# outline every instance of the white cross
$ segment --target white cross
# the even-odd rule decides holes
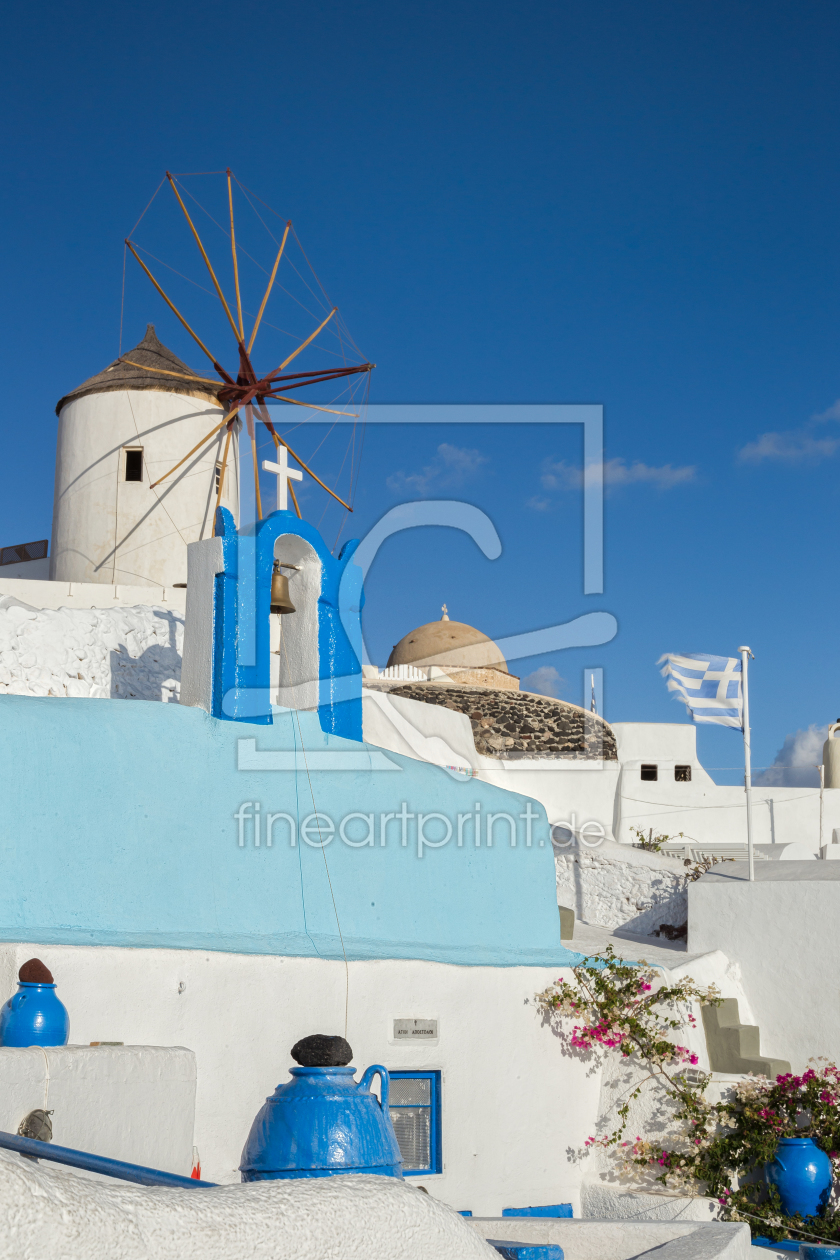
[[[280,445],[276,453],[278,463],[265,460],[262,463],[262,470],[276,474],[277,478],[276,506],[277,510],[288,510],[288,479],[302,481],[302,472],[288,468],[287,460],[287,447]]]
[[[740,682],[741,670],[741,664],[740,660],[728,658],[726,666],[723,671],[714,671],[707,669],[701,681],[718,681],[717,700],[727,700],[728,685],[732,681]],[[737,704],[737,699],[733,696],[732,702]]]

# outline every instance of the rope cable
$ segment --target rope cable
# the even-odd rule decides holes
[[[352,427],[351,437],[348,442],[340,468],[333,484],[333,492],[336,493],[347,458],[350,451],[351,444],[354,440],[356,421]],[[319,520],[318,528],[320,531],[320,526],[328,509],[331,505],[329,498]]]
[[[212,215],[184,185],[179,184],[180,188],[222,233],[230,240],[230,232],[221,224]],[[212,292],[196,282],[179,272],[161,259],[157,258],[147,250],[143,250],[148,256],[153,258],[157,262],[210,295],[213,296]],[[281,284],[276,283],[276,287],[294,301],[313,319],[317,319],[317,314],[309,309],[293,294]],[[237,252],[245,257],[250,261],[265,275],[270,275],[269,271],[256,259],[238,242],[237,245]],[[306,282],[291,262],[291,260],[288,260],[293,269],[308,289]],[[276,329],[296,340],[299,338],[296,334],[286,333],[283,329]],[[330,335],[337,335],[334,329],[330,327],[329,331]],[[262,220],[255,208],[251,206],[254,211],[262,223]],[[317,301],[319,301],[317,295],[310,289]],[[253,318],[253,312],[244,312]],[[342,357],[341,355],[337,355],[335,351],[329,352],[328,353],[336,354],[336,357]]]
[[[299,248],[315,280],[322,292],[329,305],[332,305],[324,287],[313,267],[297,235],[294,225],[292,225],[292,233]],[[345,326],[345,333],[350,343],[362,359],[365,358],[352,337],[346,325]],[[306,283],[301,276],[302,283]]]
[[[214,292],[185,274],[179,271],[171,265],[135,242],[135,248],[177,276],[211,297],[215,297]],[[346,355],[330,349],[315,341],[313,348],[332,356],[341,359],[343,363],[347,362]],[[297,342],[300,338],[300,334],[292,333],[263,319],[265,325]],[[298,303],[311,318],[318,318],[315,314],[307,309],[302,303]],[[254,312],[243,307],[243,313],[254,319]],[[294,296],[278,284],[279,289],[294,299]],[[124,278],[125,276],[125,256],[124,258]]]
[[[221,224],[216,220],[213,216],[184,185],[180,185],[181,189],[210,220],[229,240],[230,238],[230,232]],[[266,268],[246,250],[239,243],[237,246],[237,251],[242,254],[252,262],[263,274],[268,275],[269,273],[268,269]],[[259,213],[251,202],[243,186],[235,176],[233,176],[235,181],[243,191],[252,209],[259,219],[276,245],[278,243],[275,237],[270,231]],[[317,318],[315,314],[303,305],[298,298],[297,298],[283,286],[278,284],[277,287],[288,296],[298,303],[312,319]],[[299,277],[304,285],[306,286],[315,298],[320,304],[320,300],[318,297],[306,282],[298,270],[290,260],[288,260],[293,269]],[[292,230],[299,247],[300,247],[300,243],[293,228]],[[330,332],[333,335],[337,335],[331,327]],[[313,275],[315,274],[309,263],[308,259],[306,259],[307,263],[313,271]],[[345,324],[345,335],[347,335],[347,330]],[[293,337],[295,334],[286,334]],[[326,305],[323,309],[327,309]],[[323,286],[321,285],[322,290],[323,292]]]
[[[126,244],[124,246],[122,296],[120,322],[119,355],[121,356],[125,291],[126,257]],[[129,238],[133,235],[148,210],[159,192],[165,181],[165,175],[160,183],[129,234]]]
[[[343,955],[345,971],[345,1006],[344,1037],[347,1038],[349,1001],[349,968],[340,921],[320,826],[320,818],[315,801],[313,788],[301,729],[299,712],[297,706],[293,702],[292,709],[297,725],[298,731],[315,819],[318,830],[320,845],[326,873]],[[281,631],[281,643],[286,663],[286,678],[291,682],[291,675],[286,644]]]
[[[366,433],[367,419],[367,409],[371,384],[370,373],[367,373],[365,396],[361,405],[361,409],[364,415],[362,422],[362,429],[360,441],[359,454],[356,476],[354,483],[351,467],[351,485],[349,498],[351,507],[355,507],[355,495],[357,491],[360,475],[363,451]],[[332,550],[336,551],[341,534],[349,518],[349,513],[345,511],[338,530]]]
[[[165,181],[166,177],[164,176],[154,193],[129,234],[128,233],[129,238],[133,235],[137,228],[158,194]]]
[[[127,247],[128,245],[124,244],[122,278],[122,287],[120,317],[119,346],[118,358],[121,358],[123,332],[125,293],[126,267]]]
[[[341,332],[360,358],[364,357],[353,339],[345,322],[339,313],[339,320],[335,321],[335,328],[331,325],[328,331],[330,336],[335,336],[339,343],[341,353],[328,350],[322,344],[317,347],[326,353],[342,358],[345,364],[347,360],[342,339]],[[213,296],[211,291],[154,255],[149,250],[136,246],[158,263],[201,290]],[[276,244],[277,240],[252,202],[251,195],[266,205],[268,204],[248,189],[234,176],[234,180],[243,192],[251,208]],[[230,238],[230,234],[198,200],[192,192],[183,184],[179,184],[181,189],[224,235]],[[329,299],[325,289],[302,247],[296,232],[292,226],[292,232],[299,249],[328,304]],[[311,311],[295,294],[277,282],[276,287],[299,306],[311,318],[317,318],[316,312]],[[322,305],[320,297],[311,287],[290,258],[286,258],[290,266],[318,304]],[[131,238],[166,180],[164,176],[129,234]],[[256,266],[263,274],[268,275],[268,270],[238,243],[237,250]],[[221,172],[194,172],[189,174],[202,175],[225,174]],[[282,329],[275,330],[295,339],[295,334],[289,333]],[[121,351],[123,317],[121,312],[120,355]],[[123,303],[124,299],[125,253],[124,254]],[[279,218],[281,217],[269,206],[272,214]],[[252,318],[254,313],[245,312]]]
[[[203,292],[212,297],[216,296],[214,292],[182,273],[166,262],[135,242],[134,248],[143,253],[187,282],[198,288]]]
[[[316,954],[321,957],[321,953],[316,942],[310,933],[308,928],[302,860],[302,848],[301,844],[295,844],[298,850],[300,887],[304,926],[306,934]],[[295,773],[294,777],[295,789],[296,818],[298,832],[300,827],[300,813],[299,790],[297,767],[297,740],[294,721],[291,711],[289,711],[291,733],[293,738],[295,758]],[[278,655],[283,642],[283,619],[281,615],[278,642]]]
[[[230,231],[217,221],[213,216],[184,185],[180,184],[181,189],[224,235],[230,240]],[[256,267],[266,275],[270,274],[267,268],[266,268],[242,247],[240,243],[237,243],[237,252],[242,254],[252,262]]]
[[[321,300],[308,283],[294,264],[287,253],[284,258],[303,284],[313,296],[320,306],[321,304]],[[245,195],[252,209],[268,232],[275,244],[278,244],[277,240],[273,233],[270,230],[251,201],[247,191],[244,186],[237,179],[237,182]],[[300,305],[302,309],[314,319],[317,316],[312,312],[292,293],[282,285],[278,283],[276,287],[277,287],[289,297]],[[313,275],[315,275],[314,271],[300,244],[300,242],[293,225],[292,226],[292,234],[305,259],[311,270],[313,270]],[[345,334],[354,346],[360,358],[364,357],[352,341],[348,334],[345,323]],[[327,296],[326,304],[321,307],[325,310],[328,309],[331,305]],[[329,330],[331,335],[338,335],[332,325]],[[319,285],[324,293],[323,287],[318,280]],[[276,213],[272,209],[272,213]],[[277,215],[278,219],[281,216]]]

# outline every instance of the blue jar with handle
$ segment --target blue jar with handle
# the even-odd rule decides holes
[[[56,993],[56,985],[50,972],[39,959],[30,959],[20,968],[18,990],[0,1009],[0,1046],[9,1047],[50,1046],[66,1045],[69,1037],[69,1014]]]
[[[828,1155],[809,1138],[782,1138],[779,1142],[774,1160],[765,1165],[765,1181],[778,1190],[784,1212],[789,1215],[816,1216],[828,1202],[833,1180],[832,1164]]]
[[[401,1155],[388,1110],[389,1076],[385,1067],[371,1065],[357,1082],[354,1068],[346,1066],[353,1054],[345,1039],[318,1035],[298,1042],[291,1053],[300,1066],[290,1069],[292,1080],[279,1086],[256,1116],[243,1151],[240,1169],[243,1182],[362,1173],[402,1178]],[[380,1079],[381,1101],[370,1089],[376,1076]]]

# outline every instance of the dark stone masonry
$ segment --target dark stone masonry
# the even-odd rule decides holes
[[[595,759],[618,760],[614,733],[603,719],[567,702],[529,693],[474,687],[467,688],[418,683],[389,688],[390,693],[426,703],[436,704],[465,714],[470,718],[477,753],[502,759],[550,757],[590,760]]]

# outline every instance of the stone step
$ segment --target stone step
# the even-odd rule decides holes
[[[730,998],[723,1000],[719,1006],[704,1005],[701,1009],[711,1071],[733,1074],[757,1073],[772,1078],[791,1071],[790,1062],[762,1056],[760,1050],[760,1031],[758,1026],[740,1023],[738,999]]]

